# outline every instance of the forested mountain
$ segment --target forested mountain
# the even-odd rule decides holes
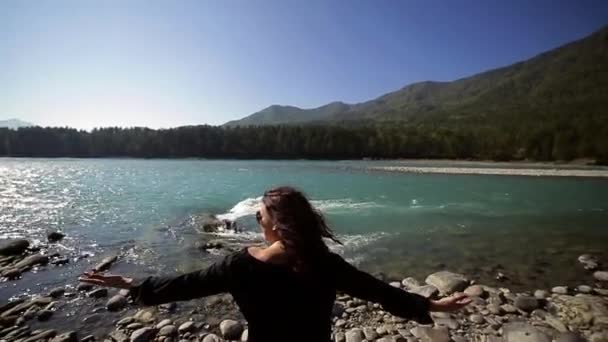
[[[582,115],[603,115],[608,107],[608,26],[585,38],[544,53],[525,61],[451,82],[424,82],[413,84],[370,101],[352,105],[336,102],[315,109],[302,109],[291,106],[272,106],[243,119],[229,122],[227,126],[250,125],[286,124],[320,121],[369,120],[379,121],[383,120],[413,122],[466,122],[491,124],[495,120],[522,120],[526,121],[551,120],[554,115],[560,116],[566,113],[574,120]]]
[[[452,82],[426,82],[414,84],[371,101],[354,105],[335,102],[319,108],[308,110],[285,106],[273,106],[240,121],[223,126],[193,126],[156,130],[144,128],[101,128],[89,132],[66,128],[25,127],[17,130],[0,127],[0,156],[67,157],[146,157],[267,158],[312,158],[317,159],[378,158],[432,158],[551,161],[590,158],[601,164],[608,164],[608,27],[588,37],[516,64]]]

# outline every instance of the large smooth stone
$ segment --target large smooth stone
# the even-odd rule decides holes
[[[428,284],[434,286],[439,290],[441,294],[449,295],[455,292],[464,290],[467,286],[469,284],[469,280],[463,275],[447,271],[441,271],[432,274],[427,277],[425,281]]]

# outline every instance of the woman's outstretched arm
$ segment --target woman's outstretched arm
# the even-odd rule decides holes
[[[146,305],[156,305],[169,302],[188,300],[229,291],[232,275],[231,268],[232,258],[229,256],[223,260],[205,269],[173,277],[162,276],[158,277],[148,277],[139,281],[129,278],[116,275],[106,275],[98,273],[85,273],[85,276],[80,278],[81,281],[103,286],[130,289],[130,294],[134,301]]]
[[[417,294],[407,292],[398,288],[392,286],[380,280],[365,272],[359,270],[335,254],[336,260],[335,269],[337,289],[355,297],[381,304],[385,310],[394,315],[415,320],[420,323],[427,324],[433,323],[430,315],[430,311],[451,311],[456,310],[466,305],[471,301],[465,296],[459,296],[433,301]]]

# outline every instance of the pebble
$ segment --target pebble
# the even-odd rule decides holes
[[[131,330],[136,330],[144,327],[144,325],[142,323],[138,322],[134,322],[129,324],[126,326],[126,329]]]
[[[118,311],[125,307],[127,304],[127,299],[124,297],[120,295],[116,295],[112,297],[111,297],[106,304],[106,307],[108,311]]]
[[[187,321],[179,326],[178,331],[181,334],[183,334],[187,332],[190,332],[195,329],[194,322],[190,321]]]
[[[145,327],[134,331],[130,336],[130,341],[133,342],[147,342],[151,340],[154,336],[156,331],[152,328],[148,327]]]
[[[366,328],[363,328],[363,333],[364,335],[366,340],[371,341],[375,340],[378,336],[377,332],[372,328],[368,327],[364,327]]]
[[[61,287],[57,287],[59,288],[55,288],[51,290],[50,289],[49,295],[50,297],[57,298],[61,297],[65,292],[65,289]]]
[[[87,296],[93,298],[99,298],[106,297],[108,294],[108,290],[105,288],[98,288],[87,293]]]
[[[173,325],[166,325],[161,328],[160,329],[158,333],[159,336],[172,336],[176,335],[178,331],[176,327]]]
[[[449,295],[455,292],[464,290],[467,286],[469,284],[469,280],[463,275],[447,271],[441,271],[432,274],[427,277],[425,281],[428,285],[433,285],[439,290],[441,294]]]
[[[481,315],[475,314],[473,314],[469,316],[469,320],[474,323],[479,324],[481,324],[485,322],[485,320]]]
[[[548,291],[544,290],[536,290],[534,293],[534,297],[538,299],[544,299],[549,297],[550,295],[550,293]]]
[[[591,286],[585,285],[580,285],[576,288],[579,293],[588,294],[592,293],[593,292],[593,288]]]
[[[501,307],[504,312],[509,313],[518,313],[518,309],[514,305],[508,304],[503,304]]]
[[[163,319],[157,324],[156,324],[155,328],[157,329],[161,329],[166,326],[171,325],[172,325],[172,321],[169,319]]]
[[[248,329],[245,329],[242,334],[241,337],[240,341],[243,342],[247,342],[248,340]]]
[[[46,321],[50,319],[53,314],[53,311],[47,310],[40,310],[37,315],[37,319],[40,321]]]
[[[221,340],[217,335],[213,334],[207,334],[202,340],[202,342],[221,342]]]
[[[219,326],[221,335],[224,339],[231,340],[239,339],[243,331],[243,326],[240,322],[233,320],[228,319],[222,321]]]
[[[116,323],[118,327],[119,326],[125,326],[134,322],[135,321],[134,317],[130,316],[123,318]]]
[[[77,291],[88,291],[92,289],[93,289],[94,286],[92,284],[88,283],[79,283],[77,287],[76,288]]]

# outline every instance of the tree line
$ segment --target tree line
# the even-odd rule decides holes
[[[205,125],[180,127],[171,129],[125,128],[99,128],[88,131],[69,128],[29,127],[16,129],[0,128],[0,156],[31,157],[126,157],[149,158],[179,158],[190,157],[213,158],[291,159],[296,158],[321,159],[400,158],[440,158],[508,161],[509,160],[565,161],[581,158],[591,158],[602,164],[608,164],[608,131],[606,123],[597,123],[592,120],[568,120],[539,121],[523,125],[514,120],[507,120],[499,124],[439,122],[408,123],[398,122],[347,122],[327,124],[227,127]],[[603,120],[603,116],[595,119]]]

